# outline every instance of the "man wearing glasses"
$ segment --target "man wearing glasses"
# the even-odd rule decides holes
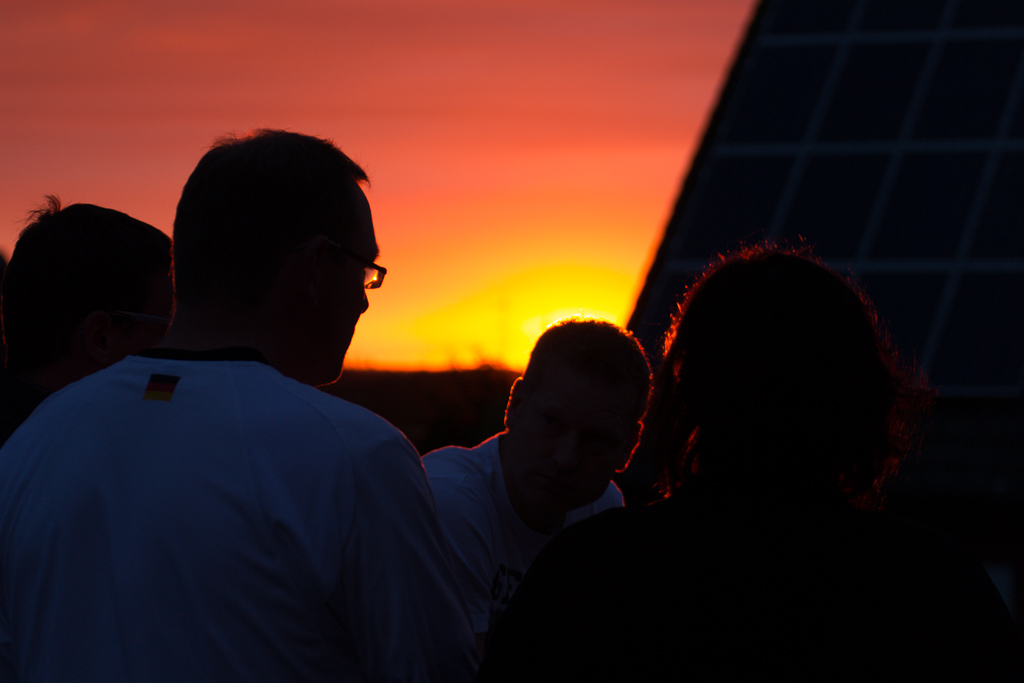
[[[75,204],[63,208],[58,198],[51,195],[43,207],[32,212],[6,268],[2,286],[2,316],[6,348],[6,368],[0,372],[0,446],[5,442],[23,421],[52,392],[161,341],[169,322],[174,301],[170,270],[171,242],[164,232],[118,211],[89,204]]]
[[[361,168],[328,141],[294,133],[266,130],[220,140],[201,160],[184,187],[174,225],[174,269],[178,300],[174,321],[162,345],[76,385],[43,406],[0,453],[0,618],[0,677],[58,681],[241,680],[465,681],[471,678],[477,655],[418,454],[404,436],[376,415],[313,388],[337,379],[357,321],[368,305],[366,290],[381,286],[385,270],[373,263],[378,251]]]

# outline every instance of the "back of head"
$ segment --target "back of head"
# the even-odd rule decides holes
[[[650,389],[651,371],[642,347],[630,333],[607,321],[577,317],[573,317],[558,322],[549,327],[537,340],[522,380],[527,391],[539,384],[546,368],[551,364],[560,364],[614,387],[625,387],[636,396],[635,420],[639,420],[644,413]]]
[[[263,300],[289,252],[319,232],[342,244],[347,244],[353,212],[351,188],[367,178],[365,172],[328,140],[280,130],[257,130],[245,136],[221,138],[202,158],[185,185],[177,209],[174,227],[174,260],[176,296],[181,304],[195,305],[214,300],[227,301],[235,305],[256,306]]]
[[[773,491],[786,490],[851,500],[869,493],[883,474],[894,469],[909,447],[907,426],[926,395],[910,371],[901,367],[866,296],[843,278],[806,254],[758,245],[729,256],[712,268],[687,292],[666,340],[665,358],[657,380],[647,435],[661,464],[663,490],[668,494],[694,473],[724,478],[748,490]]]
[[[170,239],[154,227],[118,211],[88,204],[74,204],[62,209],[57,197],[49,197],[47,205],[31,214],[29,223],[21,233],[3,277],[1,298],[4,335],[7,346],[7,366],[13,373],[44,367],[69,353],[72,333],[91,311],[140,311],[150,296],[153,276],[166,275],[170,267]]]

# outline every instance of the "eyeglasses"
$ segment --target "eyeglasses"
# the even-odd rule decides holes
[[[108,311],[109,315],[119,316],[135,322],[144,322],[153,324],[161,327],[165,329],[169,327],[171,319],[164,317],[118,310]]]
[[[380,288],[387,272],[386,268],[382,267],[363,257],[346,247],[333,241],[327,240],[330,245],[343,251],[364,266],[364,289],[375,289]]]

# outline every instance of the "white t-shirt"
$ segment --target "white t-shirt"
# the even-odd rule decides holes
[[[399,431],[371,412],[292,380],[259,360],[215,360],[184,352],[152,350],[153,357],[132,357],[67,387],[43,403],[0,452],[0,678],[39,681],[471,680],[477,662],[473,638],[417,452]]]
[[[505,485],[498,447],[499,434],[474,448],[448,447],[427,453],[422,459],[434,494],[439,519],[453,550],[453,560],[459,583],[468,604],[474,633],[487,633],[503,611],[526,571],[544,546],[553,536],[536,532],[525,524],[513,510]],[[566,513],[565,526],[610,508],[623,506],[622,495],[613,482],[596,502]]]

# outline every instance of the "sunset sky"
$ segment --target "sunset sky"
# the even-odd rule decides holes
[[[273,126],[331,138],[371,174],[370,199],[387,282],[372,293],[348,356],[349,367],[440,369],[490,363],[521,369],[536,335],[559,316],[584,313],[625,323],[754,5],[753,0],[302,0],[294,1],[0,0],[0,251],[9,256],[26,213],[48,195],[117,208],[170,233],[179,189],[207,146],[221,133]]]

